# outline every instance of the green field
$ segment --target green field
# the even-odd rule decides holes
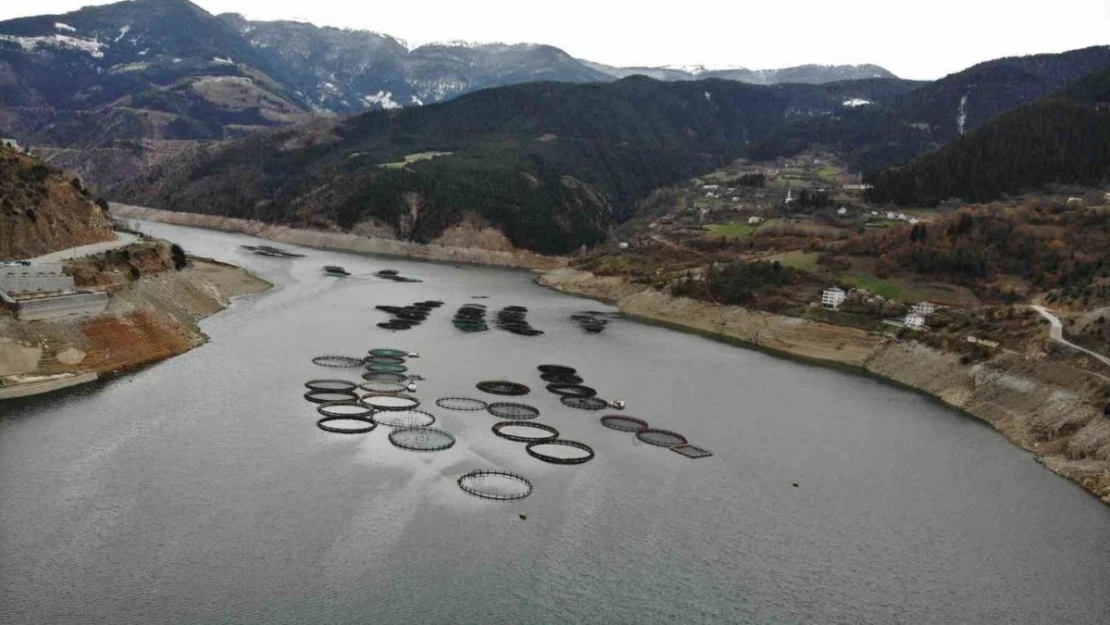
[[[818,254],[813,252],[793,251],[770,257],[768,260],[777,261],[785,265],[802,271],[815,272],[818,268],[817,262]]]
[[[844,275],[841,279],[844,284],[857,288],[867,289],[873,293],[888,299],[901,299],[902,293],[902,287],[894,281],[881,279],[869,276],[851,275]]]
[[[756,226],[740,223],[731,223],[729,224],[713,224],[705,227],[710,233],[721,236],[733,238],[741,238],[750,235],[756,228]]]
[[[403,161],[382,164],[379,166],[388,169],[400,169],[405,167],[412,163],[425,160],[429,160],[435,158],[452,154],[451,152],[423,152],[406,155]]]

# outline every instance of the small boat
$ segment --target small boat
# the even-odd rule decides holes
[[[347,270],[340,266],[327,265],[329,266],[324,266],[324,270],[326,274],[333,276],[349,276],[351,275]]]

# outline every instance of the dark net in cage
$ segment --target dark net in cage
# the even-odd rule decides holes
[[[533,485],[528,479],[521,475],[505,471],[495,470],[476,470],[465,474],[457,480],[458,485],[464,492],[483,499],[502,501],[509,501],[522,499],[530,495],[533,491]]]
[[[548,384],[546,389],[555,394],[567,397],[593,397],[597,395],[597,391],[591,387],[575,384]]]
[[[352,391],[322,391],[315,390],[305,393],[304,398],[309,401],[315,403],[324,403],[359,400],[358,394]]]
[[[682,435],[672,431],[661,429],[650,428],[640,431],[636,434],[636,438],[645,443],[661,447],[674,447],[674,446],[687,443],[687,439]]]
[[[608,402],[599,398],[595,397],[563,396],[560,400],[562,404],[568,407],[577,409],[595,411],[602,410],[609,407]]]
[[[608,415],[601,417],[600,421],[603,426],[610,429],[623,432],[630,432],[635,433],[646,429],[650,426],[647,421],[634,417],[623,415]]]
[[[317,426],[321,429],[329,432],[345,434],[355,434],[366,433],[375,429],[376,425],[373,421],[368,418],[363,418],[348,416],[332,416],[325,417],[317,421]]]
[[[312,358],[313,364],[326,367],[335,368],[357,368],[363,365],[362,359],[347,356],[331,355],[325,355]]]
[[[457,411],[470,411],[474,412],[487,410],[488,406],[487,402],[480,399],[465,397],[443,397],[436,400],[436,405],[441,408]]]
[[[368,351],[369,355],[374,356],[379,356],[401,358],[405,358],[409,357],[409,353],[407,351],[393,348],[375,348]]]
[[[530,405],[518,403],[508,402],[496,402],[490,404],[487,409],[493,415],[501,418],[515,420],[527,420],[537,418],[540,414],[540,410]]]
[[[407,367],[401,364],[387,363],[371,363],[365,365],[366,370],[372,372],[380,372],[403,373],[407,371]]]
[[[406,395],[387,395],[369,394],[361,397],[361,401],[371,406],[376,410],[390,411],[394,410],[398,411],[415,409],[420,405],[420,401],[414,397]]]
[[[371,393],[393,394],[402,393],[409,389],[411,383],[407,382],[397,382],[372,380],[359,385],[360,388]]]
[[[697,459],[709,457],[713,455],[710,451],[703,448],[688,444],[680,444],[670,447],[670,450],[692,459]]]
[[[323,416],[328,417],[342,417],[369,418],[374,412],[373,408],[361,402],[353,400],[332,402],[321,404],[317,407],[317,412]]]
[[[393,430],[389,435],[390,442],[396,447],[411,451],[440,451],[448,449],[455,444],[455,436],[448,431],[432,427],[401,427]]]
[[[313,391],[352,391],[357,387],[357,383],[348,380],[330,379],[318,379],[312,380],[305,383],[306,388]]]
[[[544,374],[569,375],[573,375],[577,373],[577,369],[561,365],[545,364],[538,366],[538,370]]]
[[[526,448],[527,453],[537,459],[554,464],[582,464],[594,458],[595,454],[592,448],[580,442],[559,439],[557,440],[529,443]]]
[[[542,380],[551,384],[567,384],[572,385],[584,383],[584,379],[577,375],[571,374],[555,374],[545,373],[540,376]]]
[[[368,371],[362,374],[362,378],[367,381],[384,382],[408,382],[410,378],[406,373],[386,372]]]
[[[372,418],[374,422],[380,425],[395,428],[411,428],[428,427],[432,425],[437,421],[433,414],[418,410],[405,410],[403,411],[379,411],[374,413]]]
[[[512,441],[525,443],[551,441],[560,437],[557,429],[542,423],[532,422],[505,421],[494,424],[491,429],[498,436]]]
[[[364,364],[405,364],[405,357],[385,356],[372,355],[364,358]]]
[[[530,393],[530,388],[523,384],[507,381],[499,381],[486,381],[480,382],[475,386],[480,390],[492,394],[508,396],[521,396]]]

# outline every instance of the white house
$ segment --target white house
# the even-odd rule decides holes
[[[844,290],[835,286],[822,291],[822,295],[821,304],[823,308],[831,310],[838,310],[840,305],[845,301],[847,294]]]
[[[629,243],[627,242],[622,241],[620,242],[619,243],[619,249],[628,249],[629,247]]]
[[[841,216],[847,215],[848,211],[846,207],[842,207],[838,209],[837,214]]]
[[[918,314],[911,313],[906,315],[904,322],[905,327],[916,330],[924,329],[925,325],[925,317]]]
[[[1066,204],[1069,207],[1082,207],[1084,204],[1084,200],[1079,197],[1068,197]]]
[[[9,145],[16,150],[20,152],[21,148],[16,139],[12,138],[8,138],[0,138],[0,145]]]
[[[924,302],[920,302],[911,306],[911,314],[919,315],[924,317],[934,313],[938,307],[934,304],[926,301]]]
[[[748,217],[748,225],[757,225],[763,222],[764,218],[756,216]]]
[[[888,211],[885,216],[887,220],[891,220],[892,221],[897,219],[897,214],[893,212]]]
[[[916,217],[911,217],[908,221],[909,224],[915,224],[919,223],[919,219],[915,218]]]

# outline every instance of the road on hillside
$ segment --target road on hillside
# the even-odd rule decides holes
[[[1055,341],[1091,356],[1095,358],[1110,367],[1110,358],[1088,349],[1075,344],[1069,341],[1063,337],[1063,330],[1062,323],[1059,318],[1042,306],[1034,305],[1031,307],[1050,322],[1050,338]]]
[[[74,247],[36,257],[24,259],[36,264],[58,263],[64,261],[98,254],[128,246],[140,240],[138,236],[122,232],[114,232],[117,240]]]

